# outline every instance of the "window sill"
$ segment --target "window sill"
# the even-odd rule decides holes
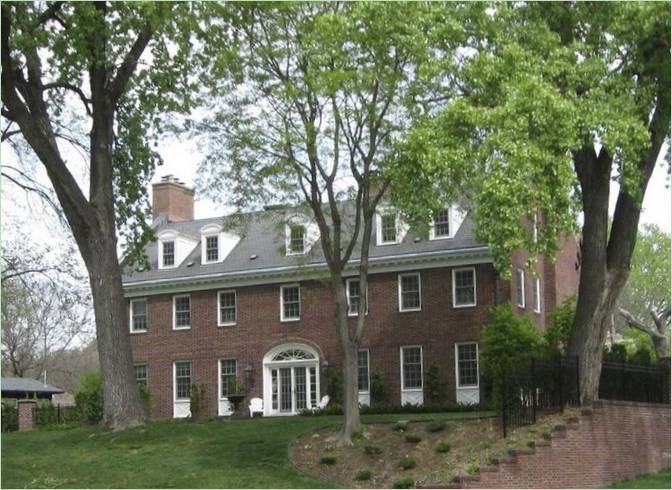
[[[300,316],[299,318],[293,318],[287,319],[281,318],[280,321],[282,323],[288,323],[297,322],[301,320]]]
[[[383,246],[396,245],[402,243],[398,241],[390,241],[388,242],[381,242],[376,244],[376,246]]]
[[[420,312],[423,310],[420,308],[417,308],[413,309],[401,309],[400,308],[399,313],[407,313]]]
[[[454,237],[454,235],[451,235],[447,236],[430,237],[429,240],[429,241],[448,240],[453,239]]]
[[[521,305],[519,304],[515,306],[518,306],[516,307],[522,310],[525,310],[526,309],[525,305]]]
[[[477,303],[472,303],[474,304],[467,304],[459,305],[453,304],[453,308],[456,309],[469,308],[473,308],[477,306]]]
[[[456,389],[459,390],[468,390],[479,389],[479,385],[471,385],[469,386],[457,386]]]
[[[236,326],[237,323],[235,322],[231,322],[233,323],[218,323],[217,327],[231,327]]]
[[[190,330],[191,328],[191,326],[183,326],[181,327],[173,327],[172,329],[173,331]]]
[[[422,387],[420,388],[402,388],[402,390],[401,391],[405,393],[414,392],[423,392],[423,388]]]
[[[132,330],[128,331],[133,335],[138,334],[144,334],[148,332],[148,330],[144,329],[146,330]]]

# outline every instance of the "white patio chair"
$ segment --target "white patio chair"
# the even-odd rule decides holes
[[[322,397],[320,401],[317,405],[315,409],[317,410],[321,410],[325,408],[328,404],[330,400],[330,396],[326,395]]]
[[[264,410],[263,407],[263,400],[260,398],[252,398],[250,401],[249,407],[250,417],[254,417],[255,412],[256,413],[260,413],[263,415]]]

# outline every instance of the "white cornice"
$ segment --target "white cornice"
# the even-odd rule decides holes
[[[138,297],[151,295],[213,289],[282,283],[292,281],[326,278],[328,273],[326,261],[313,264],[285,266],[270,268],[176,277],[160,279],[133,281],[125,281],[124,288],[126,297]],[[462,249],[416,253],[370,258],[370,274],[375,274],[468,265],[491,263],[493,260],[487,247],[473,247]],[[357,275],[358,258],[347,265],[344,277]]]

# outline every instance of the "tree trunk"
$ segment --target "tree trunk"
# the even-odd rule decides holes
[[[670,352],[669,337],[665,336],[664,338],[656,336],[651,336],[656,354],[656,358],[659,360],[670,357]]]
[[[103,383],[104,416],[103,423],[115,430],[122,430],[141,425],[145,418],[143,408],[134,374],[130,343],[128,311],[124,297],[121,278],[121,271],[116,254],[116,240],[99,236],[92,250],[96,252],[86,258],[92,292],[96,327],[96,337]]]

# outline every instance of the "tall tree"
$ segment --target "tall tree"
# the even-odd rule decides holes
[[[583,212],[580,286],[568,354],[579,356],[582,403],[590,403],[597,395],[603,345],[615,303],[627,279],[645,190],[653,169],[669,135],[670,113],[670,11],[667,3],[580,3],[530,3],[497,4],[482,24],[482,37],[465,49],[460,79],[461,97],[448,100],[443,111],[419,124],[399,149],[394,179],[396,199],[411,214],[423,220],[442,194],[463,190],[478,205],[475,211],[478,237],[490,244],[499,270],[508,275],[511,252],[517,249],[529,249],[533,262],[538,253],[552,256],[559,233],[573,228],[578,211]],[[610,229],[608,223],[610,184],[614,178],[621,184]],[[536,218],[539,222],[539,234],[533,233],[528,222]]]
[[[670,271],[671,267],[670,256],[670,235],[664,232],[654,225],[645,225],[639,233],[632,260],[631,272],[627,283],[618,301],[619,313],[628,325],[644,332],[651,337],[658,360],[670,356]]]
[[[207,85],[214,88],[205,99],[215,116],[195,126],[197,131],[206,130],[214,144],[201,169],[203,185],[215,199],[226,198],[238,207],[267,202],[290,202],[302,204],[319,229],[319,240],[328,268],[328,280],[335,302],[335,324],[343,351],[345,425],[336,438],[344,444],[351,443],[351,435],[360,428],[357,380],[357,351],[365,330],[366,295],[362,293],[355,327],[349,329],[344,276],[349,265],[355,264],[361,291],[366,291],[370,247],[375,213],[388,185],[380,173],[392,148],[392,143],[414,119],[413,98],[423,80],[422,68],[429,58],[426,30],[431,29],[433,11],[428,5],[337,3],[216,6],[218,20],[205,31],[204,46],[218,61],[211,66]],[[432,21],[440,23],[439,13]]]
[[[79,2],[3,2],[1,9],[2,116],[7,123],[1,140],[24,142],[43,164],[87,268],[92,292],[104,395],[104,422],[117,430],[143,423],[144,415],[133,373],[126,306],[121,281],[121,270],[117,253],[117,231],[125,238],[129,264],[140,257],[143,242],[151,237],[151,229],[144,223],[147,212],[146,185],[154,167],[161,161],[150,143],[161,132],[161,112],[179,107],[184,93],[189,93],[185,60],[189,39],[180,28],[191,4]],[[67,145],[74,145],[88,157],[88,186],[79,184],[67,159]]]

